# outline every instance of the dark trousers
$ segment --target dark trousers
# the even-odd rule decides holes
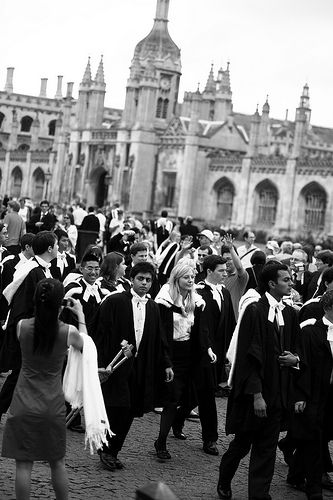
[[[317,432],[313,432],[311,435],[312,440],[300,440],[296,441],[296,450],[294,454],[292,462],[290,465],[288,476],[288,481],[295,484],[304,482],[306,478],[306,491],[308,495],[321,494],[322,492],[321,482],[323,470],[322,458],[323,442],[320,430]]]
[[[127,435],[133,422],[134,416],[131,408],[125,407],[114,407],[106,406],[106,410],[111,430],[116,435],[108,439],[108,447],[104,446],[103,452],[104,451],[113,455],[117,456],[118,452],[121,450]]]
[[[219,482],[223,487],[228,488],[238,468],[241,459],[245,457],[251,449],[248,476],[248,489],[249,499],[254,500],[266,500],[270,499],[269,491],[274,471],[276,452],[280,428],[280,411],[277,410],[268,417],[260,419],[262,422],[259,429],[253,432],[243,432],[237,433],[231,442],[228,449],[221,458]]]
[[[4,383],[0,392],[0,415],[6,413],[11,403],[14,391],[20,372],[20,368],[12,371],[7,377]]]

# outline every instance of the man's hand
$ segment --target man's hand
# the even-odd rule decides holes
[[[266,410],[267,406],[261,394],[261,393],[257,394],[254,394],[254,411],[255,415],[261,418],[267,417],[267,413]]]
[[[295,413],[303,413],[304,410],[306,406],[306,402],[304,401],[300,401],[295,403]]]
[[[233,248],[233,243],[234,239],[232,235],[228,233],[224,236],[223,241],[223,245],[229,248],[229,249]]]
[[[216,354],[212,351],[212,348],[208,348],[208,355],[211,360],[211,363],[216,363],[217,359],[217,358]]]
[[[296,367],[299,362],[299,358],[295,355],[293,354],[289,351],[284,351],[278,358],[280,366],[291,367]]]
[[[166,376],[165,380],[168,384],[168,382],[172,382],[174,378],[174,373],[172,368],[170,367],[169,367],[165,369]]]

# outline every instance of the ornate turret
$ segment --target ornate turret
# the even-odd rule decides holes
[[[293,157],[299,157],[301,154],[301,150],[304,139],[305,136],[310,124],[311,113],[310,104],[309,92],[309,88],[308,84],[305,84],[300,98],[300,102],[299,106],[296,110],[295,123],[295,128],[293,150]]]
[[[208,77],[204,92],[207,93],[211,93],[215,94],[216,90],[216,83],[214,77],[214,66],[212,62],[211,67]]]

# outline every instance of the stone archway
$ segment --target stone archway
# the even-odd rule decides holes
[[[14,198],[19,198],[21,195],[22,179],[23,177],[21,168],[17,165],[13,170],[11,174],[11,182],[10,195]]]
[[[42,168],[38,167],[34,170],[32,177],[33,181],[32,184],[32,198],[34,202],[38,203],[43,200],[44,194],[44,190],[45,176],[43,171]]]
[[[106,204],[107,196],[107,186],[105,182],[106,174],[107,176],[107,171],[102,167],[98,167],[91,173],[90,177],[87,192],[87,206],[94,206],[101,207]]]

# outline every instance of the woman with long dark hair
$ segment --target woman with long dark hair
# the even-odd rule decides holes
[[[96,281],[96,283],[105,297],[111,293],[118,292],[129,291],[131,285],[129,281],[124,277],[126,268],[124,257],[125,256],[118,252],[109,252],[104,258],[101,265],[100,272],[100,277]]]
[[[30,498],[31,474],[34,460],[48,461],[51,469],[52,484],[57,500],[68,500],[68,482],[64,459],[66,448],[65,402],[62,387],[62,369],[68,346],[72,345],[76,349],[82,350],[83,342],[78,330],[73,326],[62,323],[58,318],[62,306],[64,291],[62,283],[53,279],[44,279],[38,283],[35,294],[35,317],[19,321],[17,328],[17,336],[20,344],[22,357],[22,366],[9,411],[3,437],[2,456],[16,459],[16,476],[15,487],[17,500],[25,500]],[[87,333],[82,307],[79,301],[71,299],[66,306],[77,315],[81,333]]]

